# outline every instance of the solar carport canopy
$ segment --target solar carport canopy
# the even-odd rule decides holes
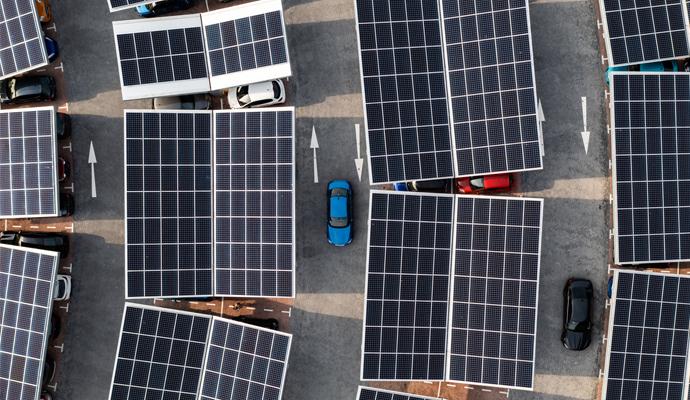
[[[134,8],[140,5],[148,4],[156,2],[153,0],[108,0],[108,4],[111,12],[122,10],[130,8]]]
[[[0,79],[4,79],[14,75],[20,74],[47,65],[48,61],[42,29],[38,17],[34,0],[1,0],[0,5]]]
[[[665,400],[688,399],[688,341],[690,325],[690,277],[663,273],[636,272],[616,270],[614,276],[606,346],[606,360],[602,400]]]
[[[41,392],[42,377],[49,333],[54,281],[59,261],[59,253],[14,246],[0,245],[0,310],[2,310],[2,325],[0,329],[0,398],[18,400],[38,400]]]
[[[611,75],[611,106],[614,208],[615,262],[622,264],[681,261],[690,259],[690,73],[658,73],[616,72]]]
[[[40,107],[9,110],[0,110],[0,218],[24,218],[53,217],[58,215],[58,190],[56,165],[57,155],[55,128],[55,113],[53,107]]]
[[[258,327],[227,319],[202,314],[138,304],[126,303],[124,312],[110,395],[111,400],[169,399],[186,400],[235,400],[240,399],[277,400],[281,398],[292,338],[290,334]]]
[[[388,390],[375,388],[371,388],[360,386],[358,389],[357,400],[441,400],[438,398],[434,398],[425,396],[421,396],[407,393]]]
[[[441,380],[529,390],[533,387],[542,215],[543,202],[539,199],[460,195],[456,196],[383,191],[371,191],[362,366],[362,380]]]
[[[199,14],[148,19],[117,21],[113,22],[123,100],[206,92],[210,90],[205,58],[204,40],[201,29],[201,19]]]

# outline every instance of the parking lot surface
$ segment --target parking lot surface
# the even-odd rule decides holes
[[[290,102],[296,106],[297,229],[297,296],[292,306],[289,325],[294,338],[284,396],[286,400],[354,399],[359,381],[369,188],[366,164],[361,183],[355,171],[355,124],[363,124],[353,0],[284,0],[284,6],[293,76],[290,80]],[[608,176],[607,138],[604,119],[603,76],[598,51],[593,3],[586,1],[539,0],[530,3],[537,85],[546,118],[544,125],[545,147],[544,170],[521,176],[523,193],[545,199],[535,392],[510,391],[511,399],[593,399],[598,375],[598,348],[601,342],[601,322],[596,325],[594,343],[585,353],[566,352],[559,342],[563,285],[570,275],[591,279],[596,285],[595,321],[601,321],[607,260]],[[123,163],[122,111],[126,108],[151,108],[150,99],[124,103],[121,99],[111,20],[135,18],[132,10],[110,14],[105,0],[75,3],[55,1],[53,7],[58,24],[73,130],[72,148],[76,203],[73,270],[74,288],[57,388],[58,398],[76,400],[107,399],[124,300]],[[355,240],[350,247],[335,250],[325,239],[325,187],[330,179],[348,179],[353,183],[355,195]],[[589,129],[593,135],[586,155],[580,134],[582,128],[581,97],[587,97]],[[95,147],[97,197],[91,198],[91,171],[87,162],[90,142]],[[314,183],[313,152],[309,145],[313,127],[318,137],[319,183]],[[482,398],[475,391],[471,398]]]

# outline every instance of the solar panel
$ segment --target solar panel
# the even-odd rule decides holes
[[[155,2],[155,0],[108,0],[109,7],[111,12],[136,7],[140,5],[149,4]]]
[[[455,257],[454,261],[448,369],[449,381],[476,383],[481,385],[528,389],[533,387],[539,271],[539,257],[541,244],[542,200],[481,196],[459,196],[457,200]]]
[[[294,210],[294,109],[290,107],[266,110],[220,111],[215,112],[215,250],[215,294],[223,296],[251,296],[294,297],[295,235]]]
[[[2,0],[0,14],[0,36],[0,79],[5,79],[48,64],[47,56],[44,39],[33,0]]]
[[[2,312],[2,328],[0,334],[0,398],[18,400],[38,400],[41,390],[43,369],[48,337],[49,324],[53,299],[53,284],[59,261],[59,255],[53,252],[9,246],[0,244],[0,308]]]
[[[186,400],[195,400],[197,396],[211,319],[209,316],[176,310],[169,310],[143,305],[128,303],[125,307],[109,400],[171,399]]]
[[[406,393],[374,388],[369,388],[360,386],[358,390],[357,400],[441,400],[438,398],[434,398]]]
[[[113,22],[123,100],[206,92],[210,90],[206,65],[204,41],[201,29],[201,17],[197,14],[160,18],[153,20],[130,20]]]
[[[187,297],[212,295],[212,206],[211,113],[204,111],[179,111],[125,111],[126,197],[126,274],[128,298],[153,297]]]
[[[451,109],[451,122],[453,126],[457,176],[467,176],[538,169],[542,168],[536,108],[537,101],[534,74],[528,4],[525,0],[477,1],[443,0],[442,4],[446,58]]]
[[[368,150],[370,165],[370,183],[381,183],[410,180],[453,177],[453,159],[444,72],[440,17],[436,0],[424,0],[399,1],[391,0],[356,0],[357,22]]]
[[[213,320],[210,341],[203,376],[200,400],[233,400],[237,399],[276,400],[281,399],[292,335],[215,317]]]
[[[210,82],[213,90],[291,76],[291,73],[281,0],[263,0],[201,14],[208,54],[207,60],[211,74]]]
[[[443,380],[445,363],[449,278],[453,216],[453,196],[383,191],[371,191],[364,334],[363,339],[362,380]]]
[[[682,0],[667,0],[659,2],[642,2],[607,0],[601,0],[600,4],[601,12],[604,23],[606,47],[609,65],[626,65],[684,57],[688,57],[688,44]]]
[[[690,73],[616,73],[611,76],[611,90],[612,148],[613,164],[615,256],[616,263],[623,264],[676,261],[690,259]]]
[[[29,218],[58,216],[58,192],[56,164],[57,160],[57,149],[55,135],[55,113],[53,107],[41,107],[13,110],[0,110],[0,218]]]
[[[606,363],[602,398],[606,400],[624,400],[629,399],[646,400],[687,399],[687,389],[688,328],[690,327],[690,277],[642,272],[615,271],[607,340]]]

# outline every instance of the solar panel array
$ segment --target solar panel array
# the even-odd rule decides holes
[[[690,74],[684,73],[617,73],[612,75],[612,103],[614,175],[616,263],[631,263],[660,262],[690,259]]]
[[[43,35],[35,7],[34,0],[2,0],[0,10],[0,80],[46,65],[48,62]]]
[[[126,304],[109,400],[163,399],[196,400],[202,372],[204,356],[211,320],[210,316],[141,305]]]
[[[653,61],[685,57],[689,56],[687,34],[682,0],[668,0],[660,2],[632,2],[609,0],[603,0],[600,4],[602,14],[605,20],[607,48],[610,65],[619,65],[636,64]]]
[[[218,89],[284,77],[291,75],[281,0],[263,0],[201,14],[207,48],[207,61],[209,66],[211,89]]]
[[[169,96],[210,91],[206,62],[205,47],[199,14],[195,14],[142,20],[130,20],[113,22],[123,100],[162,96]]]
[[[136,7],[140,5],[153,3],[155,0],[108,0],[109,6],[111,12]]]
[[[507,387],[532,388],[533,384],[534,367],[542,212],[542,200],[479,196],[457,197],[455,259],[453,276],[452,303],[449,352],[449,380]]]
[[[120,34],[116,36],[123,82],[125,86],[195,79],[207,77],[204,55],[204,46],[200,27],[191,27],[191,28]]]
[[[4,111],[0,111],[0,218],[24,218],[58,216],[58,193],[56,165],[55,115],[53,107],[43,107]]]
[[[528,6],[526,0],[478,1],[443,0],[442,5],[449,93],[458,177],[513,171],[538,169],[542,168],[538,131],[536,95]]]
[[[232,111],[215,113],[215,251],[216,295],[290,297],[294,294],[295,239],[294,224],[294,117],[292,109],[276,108],[269,111]]]
[[[392,192],[372,191],[370,203],[369,243],[363,348],[362,380],[444,380],[447,325],[448,293],[453,215],[453,196],[406,194]]]
[[[204,371],[200,400],[231,400],[240,399],[277,400],[281,398],[291,340],[291,335],[218,318],[214,318]]]
[[[287,47],[284,33],[282,16],[280,10],[271,12],[205,26],[212,75],[216,76],[283,63],[287,62]]]
[[[687,387],[688,329],[690,325],[690,278],[665,274],[620,271],[616,271],[612,307],[609,317],[609,333],[607,337],[607,362],[603,392],[603,399],[608,400],[623,400],[628,399],[649,400],[682,399],[687,397]]]
[[[363,90],[370,164],[370,182],[377,183],[447,177],[453,177],[453,161],[444,73],[440,18],[436,1],[357,0],[357,17]]]
[[[0,245],[0,308],[2,312],[2,326],[0,330],[0,398],[19,400],[38,400],[41,391],[43,371],[53,297],[53,284],[60,256],[56,253],[4,245]]]
[[[415,395],[407,393],[391,391],[382,389],[372,388],[368,388],[360,386],[358,391],[357,400],[441,400],[436,398]]]
[[[126,139],[125,145],[126,161],[126,233],[127,297],[183,297],[212,295],[212,206],[211,113],[202,111],[193,112],[177,111],[163,112],[125,111]]]

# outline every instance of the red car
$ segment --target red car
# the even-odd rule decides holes
[[[499,191],[510,191],[512,184],[512,174],[497,174],[495,175],[491,175],[475,177],[469,177],[457,178],[455,182],[456,190],[457,193],[472,194],[480,193],[490,191],[494,192]]]

